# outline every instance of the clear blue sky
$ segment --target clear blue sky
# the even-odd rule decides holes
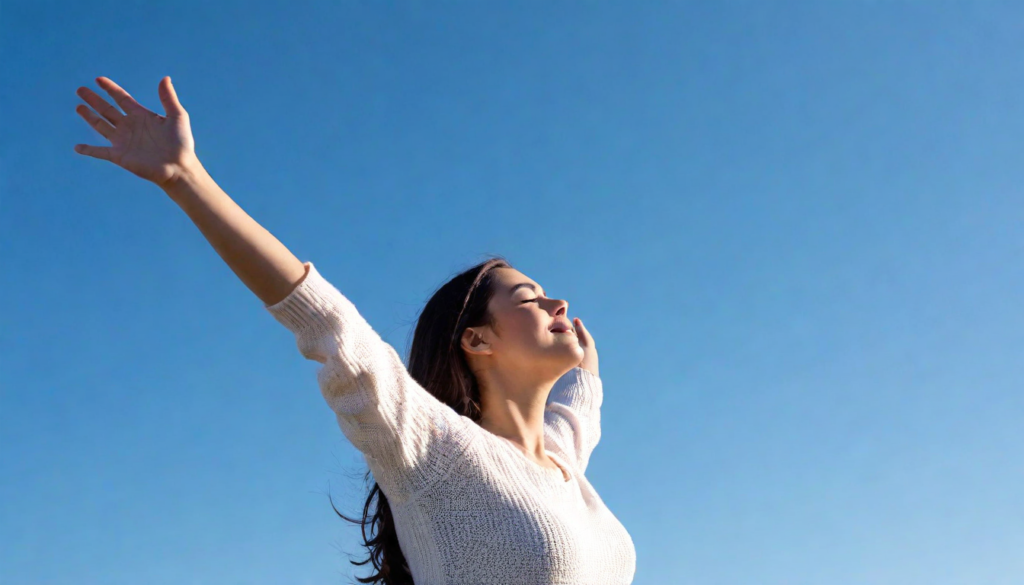
[[[6,585],[327,584],[366,574],[346,561],[363,556],[357,529],[335,517],[326,494],[346,513],[357,514],[365,497],[364,462],[342,435],[290,333],[275,321],[160,189],[105,161],[77,155],[73,144],[107,144],[75,113],[76,89],[106,75],[161,114],[156,84],[169,74],[192,121],[198,154],[220,186],[303,260],[312,260],[403,356],[416,315],[435,286],[491,253],[503,254],[585,320],[598,342],[605,390],[603,433],[587,475],[636,543],[638,585],[1018,584],[1024,581],[1024,196],[1024,10],[1014,4],[893,2],[735,4],[484,2],[203,3],[21,2],[0,6],[2,340],[0,350],[0,581]]]

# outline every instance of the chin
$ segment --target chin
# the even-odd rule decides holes
[[[585,354],[583,349],[574,338],[570,343],[568,340],[551,344],[541,350],[542,355],[538,356],[539,359],[550,364],[558,364],[565,367],[566,372],[581,362]]]
[[[585,355],[583,349],[576,345],[574,350],[565,352],[565,357],[566,363],[571,363],[572,367],[580,363]]]

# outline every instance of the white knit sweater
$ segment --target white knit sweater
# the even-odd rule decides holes
[[[589,457],[600,437],[600,410],[603,394],[601,378],[577,366],[557,381],[549,396],[545,413],[545,449],[568,474],[536,464],[507,439],[495,435],[435,398],[412,378],[396,351],[375,332],[350,301],[318,273],[312,262],[306,262],[307,276],[288,297],[266,309],[296,336],[300,354],[323,365],[317,372],[318,383],[345,436],[362,452],[375,480],[389,500],[400,544],[417,585],[577,585],[630,584],[636,571],[633,540],[584,476]]]

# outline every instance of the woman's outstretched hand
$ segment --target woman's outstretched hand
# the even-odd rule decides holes
[[[75,109],[97,132],[110,141],[111,146],[95,146],[76,144],[75,151],[88,156],[109,161],[163,188],[171,184],[186,167],[196,161],[193,138],[188,114],[179,102],[169,76],[162,78],[158,87],[158,95],[167,115],[162,116],[143,107],[118,85],[107,77],[97,77],[97,84],[111,96],[124,113],[87,87],[79,87],[76,93],[96,111],[80,104]]]
[[[582,322],[580,318],[574,318],[574,327],[576,331],[579,344],[584,350],[584,356],[578,367],[587,370],[595,375],[599,375],[598,370],[598,358],[596,346],[593,338]]]

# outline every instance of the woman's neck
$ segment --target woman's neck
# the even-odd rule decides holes
[[[481,380],[481,417],[479,423],[481,427],[516,444],[529,456],[538,461],[548,461],[544,449],[544,412],[547,398],[554,384],[554,380],[545,382],[529,381],[498,375],[492,370],[483,374],[486,379]]]

